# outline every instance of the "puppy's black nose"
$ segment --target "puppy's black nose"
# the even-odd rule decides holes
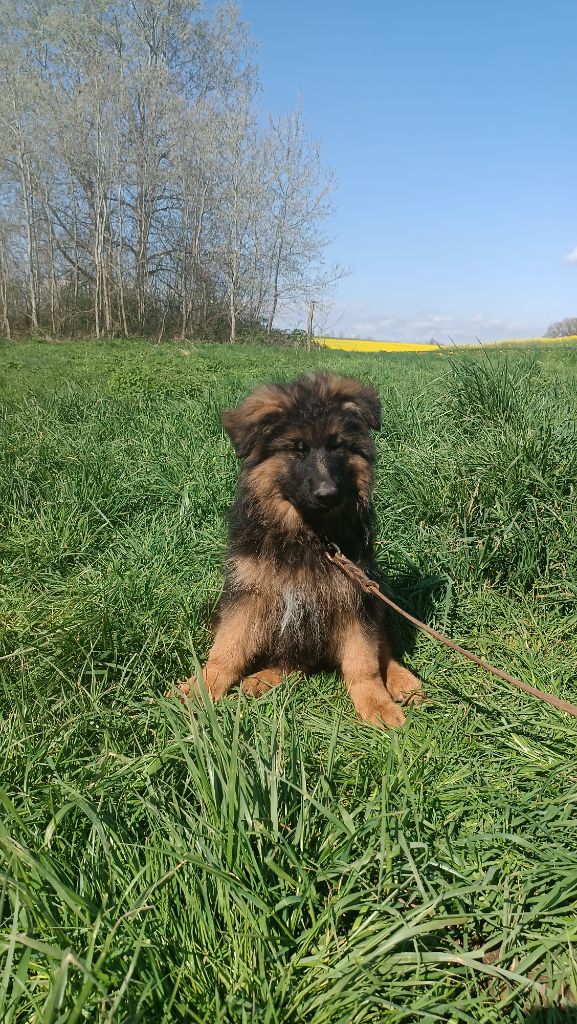
[[[338,489],[333,483],[329,481],[321,482],[314,488],[313,493],[315,500],[321,505],[328,508],[333,506],[335,504],[338,497]]]

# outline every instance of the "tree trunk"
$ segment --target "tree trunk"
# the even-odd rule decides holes
[[[238,265],[238,187],[236,180],[233,189],[234,200],[231,229],[230,275],[230,336],[229,340],[232,345],[236,342],[236,301],[237,297],[236,292]]]
[[[124,336],[128,338],[128,331],[124,297],[124,291],[123,268],[122,264],[124,231],[123,224],[122,195],[121,187],[119,184],[118,191],[119,231],[117,253],[117,281],[119,312]]]
[[[273,278],[273,295],[272,304],[267,329],[267,334],[271,335],[276,313],[279,295],[278,284],[279,280],[283,246],[283,234],[286,216],[286,204],[283,204],[282,214],[279,219],[276,237],[276,253]]]
[[[279,244],[277,251],[273,281],[273,291],[272,304],[267,327],[267,335],[271,335],[277,308],[279,293],[278,288],[278,284],[280,268],[282,244]]]
[[[51,323],[53,336],[57,336],[60,332],[60,306],[59,291],[56,270],[55,257],[54,233],[48,205],[46,201],[45,212],[48,238],[48,242],[50,261],[50,297]]]
[[[136,206],[137,210],[137,243],[136,276],[139,332],[144,333],[146,314],[146,292],[148,260],[148,238],[150,226],[150,219],[148,211],[148,202],[146,194],[146,186],[139,182]]]
[[[234,269],[231,276],[230,297],[230,336],[229,338],[230,344],[235,344],[236,340],[236,310],[235,305],[236,301],[235,280],[236,275],[235,275]]]
[[[9,341],[11,338],[11,333],[8,309],[8,284],[3,247],[0,242],[0,309],[2,321],[2,332]]]
[[[32,201],[30,176],[25,169],[27,161],[22,146],[20,146],[20,157],[19,164],[22,193],[22,198],[26,223],[26,232],[28,275],[28,286],[30,302],[30,324],[33,329],[38,329],[38,313],[37,284],[35,276],[35,263]]]
[[[307,352],[311,353],[311,348],[313,336],[313,323],[315,303],[312,299],[309,305],[308,321],[307,330]]]

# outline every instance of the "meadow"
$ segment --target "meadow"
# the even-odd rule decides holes
[[[384,402],[375,498],[379,562],[401,604],[490,661],[544,689],[577,701],[577,348],[573,344],[460,353],[364,355],[323,350],[307,353],[251,347],[154,345],[135,342],[2,344],[0,362],[0,1019],[8,1024],[205,1022],[209,1024],[415,1024],[419,1022],[570,1024],[577,1019],[577,721],[509,688],[430,640],[391,620],[406,662],[424,681],[427,699],[399,732],[383,732],[358,722],[339,679],[327,674],[305,682],[295,678],[257,702],[234,693],[218,706],[182,706],[165,693],[206,657],[210,616],[219,595],[228,508],[238,467],[219,423],[219,410],[235,403],[257,382],[322,366],[361,377],[377,386]]]

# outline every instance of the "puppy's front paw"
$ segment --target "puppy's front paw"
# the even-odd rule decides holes
[[[424,695],[420,680],[407,669],[396,663],[390,663],[387,670],[386,679],[386,687],[393,701],[403,704],[415,703],[419,703],[424,699]]]
[[[359,700],[355,702],[358,713],[363,721],[381,727],[400,728],[406,721],[404,713],[399,706],[392,701],[384,687],[382,693],[373,691],[365,695]]]
[[[253,697],[259,697],[267,693],[282,682],[286,674],[280,669],[264,669],[242,679],[241,688],[245,695]]]
[[[166,693],[166,697],[170,699],[176,698],[184,704],[189,700],[199,695],[199,691],[197,679],[194,675],[187,680],[178,682],[175,688],[171,689]]]
[[[202,700],[202,695],[197,676],[193,676],[186,680],[179,682],[174,690],[169,691],[167,697],[175,697],[184,703],[192,699]],[[213,701],[217,701],[223,697],[228,691],[228,686],[226,688],[219,684],[218,677],[210,681],[206,678],[206,671],[205,669],[204,690]]]

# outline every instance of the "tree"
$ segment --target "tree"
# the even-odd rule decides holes
[[[544,336],[550,338],[554,338],[572,336],[577,336],[577,317],[570,317],[554,323],[549,326]]]
[[[4,143],[0,155],[0,329],[5,336],[19,329],[46,330],[53,334],[92,331],[98,336],[122,333],[209,335],[226,324],[230,342],[250,323],[272,331],[276,318],[290,306],[319,298],[333,271],[324,268],[324,224],[331,211],[332,178],[322,170],[319,148],[308,141],[300,112],[267,123],[257,109],[258,82],[247,32],[233,3],[206,14],[197,0],[51,0],[0,0],[3,31],[0,43],[0,126]]]

